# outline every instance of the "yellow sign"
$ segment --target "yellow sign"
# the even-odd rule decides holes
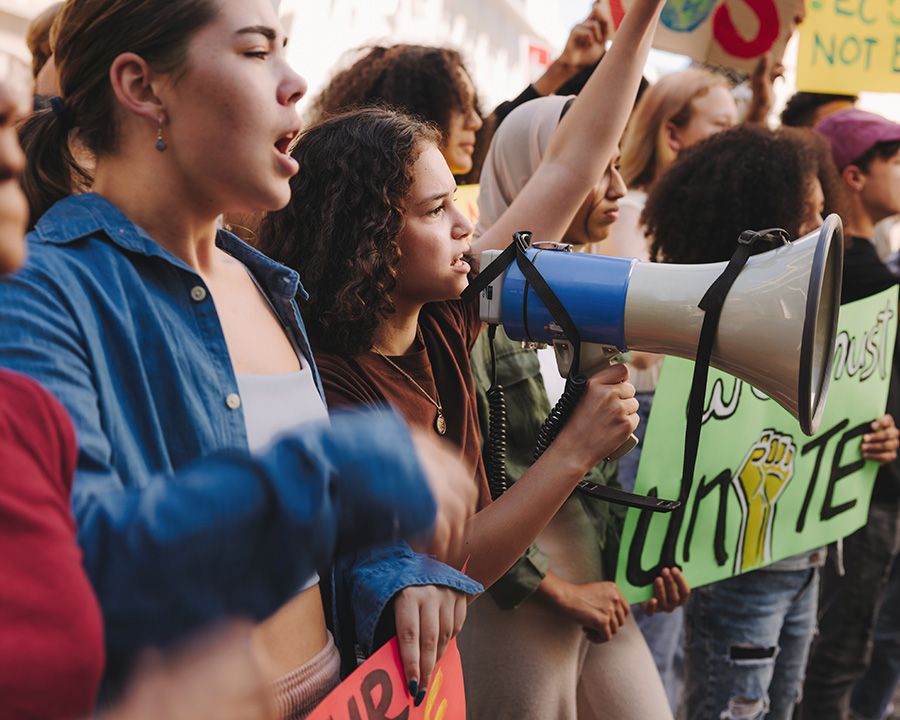
[[[457,206],[468,218],[473,224],[477,224],[479,216],[478,202],[479,188],[479,184],[458,185],[454,199]]]
[[[809,0],[805,20],[800,26],[800,36],[797,85],[801,91],[856,94],[861,91],[900,92],[900,0]]]

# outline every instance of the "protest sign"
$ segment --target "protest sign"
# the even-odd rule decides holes
[[[794,18],[802,8],[802,0],[667,0],[653,42],[653,48],[688,56],[695,60],[751,73],[762,55],[770,51],[775,62],[780,60],[794,28]],[[618,28],[632,0],[604,0],[604,10],[611,19],[613,28]]]
[[[812,0],[808,4],[807,14],[800,28],[800,36],[797,75],[797,86],[800,90],[818,92],[856,94],[862,91],[896,92],[900,81],[900,3],[893,0]]]
[[[650,598],[652,583],[663,567],[679,566],[692,588],[723,579],[826,544],[858,529],[866,520],[877,464],[861,459],[860,442],[871,421],[884,415],[897,327],[897,288],[842,306],[831,381],[821,426],[814,437],[805,436],[794,418],[755,388],[725,373],[710,369],[695,474],[682,488],[681,474],[688,398],[694,363],[678,358],[666,358],[654,398],[634,492],[671,499],[688,498],[677,510],[666,514],[628,509],[618,562],[616,583],[630,603]]]
[[[396,637],[375,653],[332,692],[326,698],[309,717],[309,720],[466,720],[464,685],[460,659],[455,639],[451,641],[445,653],[435,667],[424,701],[416,708],[409,694],[400,661],[398,642]]]
[[[479,184],[465,184],[457,187],[454,199],[456,205],[459,209],[473,224],[477,224],[479,216],[478,199],[480,188]]]

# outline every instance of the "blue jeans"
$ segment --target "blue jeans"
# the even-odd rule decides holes
[[[899,528],[897,507],[871,503],[866,525],[843,540],[843,564],[847,574],[840,576],[836,564],[837,553],[829,551],[829,559],[824,569],[818,627],[819,633],[812,647],[804,690],[804,699],[797,718],[804,720],[843,720],[847,712],[851,691],[868,666],[876,614],[897,549]]]
[[[850,705],[852,713],[860,720],[882,720],[900,678],[900,562],[895,560],[878,614],[873,636],[874,645],[870,664],[865,674],[855,685],[851,695]]]
[[[684,701],[687,720],[758,720],[788,720],[801,691],[804,669],[815,623],[819,581],[817,568],[809,567],[797,570],[757,570],[694,589],[685,608],[685,653],[686,669]]]

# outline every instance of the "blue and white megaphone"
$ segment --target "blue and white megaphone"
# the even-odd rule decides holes
[[[843,254],[843,235],[840,217],[831,214],[821,228],[793,242],[749,258],[725,299],[709,365],[739,377],[767,394],[798,419],[804,433],[815,434],[822,416],[829,384],[837,330]],[[536,244],[525,252],[568,312],[582,339],[578,372],[589,375],[607,366],[614,356],[631,349],[695,359],[704,312],[697,306],[707,289],[723,272],[727,263],[684,265],[640,262],[632,259],[564,252]],[[483,322],[501,323],[510,339],[554,345],[561,375],[567,376],[573,359],[572,345],[515,262],[480,292],[480,312]],[[484,270],[501,251],[485,251],[480,265]],[[635,439],[622,446],[611,458],[620,457],[634,447]]]

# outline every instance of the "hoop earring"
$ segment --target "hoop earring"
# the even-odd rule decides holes
[[[167,145],[164,141],[162,135],[162,122],[161,117],[158,121],[157,139],[155,147],[159,152],[163,152],[167,149]]]

